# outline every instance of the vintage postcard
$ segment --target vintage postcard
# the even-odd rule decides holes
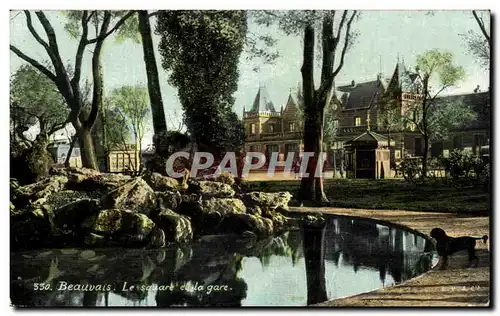
[[[226,10],[11,10],[10,15],[10,297],[12,308],[71,307],[313,307],[491,307],[490,226],[491,196],[491,85],[490,80],[491,12],[486,10]]]

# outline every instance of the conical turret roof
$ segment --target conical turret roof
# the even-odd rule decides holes
[[[267,111],[276,112],[275,108],[270,98],[266,88],[264,86],[260,86],[256,96],[253,103],[251,110],[251,112],[265,112]]]

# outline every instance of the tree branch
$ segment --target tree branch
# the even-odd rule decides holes
[[[485,28],[484,23],[478,16],[476,11],[474,10],[473,9],[472,13],[477,23],[480,28],[481,31],[490,46],[490,37],[488,33]]]
[[[102,36],[107,32],[111,19],[111,14],[109,11],[105,11],[104,17],[99,34],[98,38],[99,38],[95,46],[94,54],[92,58],[93,91],[93,94],[91,111],[88,118],[85,123],[88,128],[92,127],[97,117],[99,108],[102,104],[102,71],[100,62],[100,58],[103,42],[106,36]]]
[[[340,39],[341,32],[344,26],[347,15],[347,10],[344,10],[344,11],[341,18],[337,32],[337,33],[334,45],[334,49],[336,49],[337,46]]]
[[[103,40],[115,31],[130,17],[137,12],[133,10],[130,10],[127,14],[120,19],[108,32],[104,33],[101,32],[101,34],[95,38],[91,39],[87,41],[87,44],[92,44],[98,42],[96,41],[101,41]]]
[[[43,12],[44,11],[36,11],[36,14],[46,33],[49,41],[49,47],[53,49],[55,54],[59,55],[58,49],[57,40],[55,33],[55,32],[49,21]]]
[[[13,45],[10,45],[10,50],[12,51],[19,57],[30,64],[37,69],[42,73],[48,77],[50,79],[56,83],[56,76],[49,70],[44,66],[34,59],[28,56],[21,51]]]
[[[358,11],[354,11],[349,20],[347,24],[346,34],[345,38],[344,45],[341,55],[341,59],[339,64],[337,68],[334,72],[332,76],[333,77],[332,79],[338,74],[343,66],[344,62],[344,60],[348,45],[350,37],[351,37],[350,31],[352,23]]]
[[[89,11],[84,11],[81,21],[82,28],[82,32],[77,51],[75,59],[75,68],[74,75],[71,81],[72,86],[74,91],[79,90],[74,88],[78,85],[80,81],[81,73],[81,69],[84,51],[87,44],[88,22],[90,18],[95,12],[93,12],[87,17]]]
[[[28,10],[24,10],[25,16],[26,16],[27,26],[30,32],[37,42],[40,44],[48,51],[50,50],[49,45],[49,44],[42,39],[36,31],[33,25],[30,12]]]
[[[148,14],[148,18],[152,18],[151,17],[159,15],[159,11],[160,13],[159,9],[158,11],[154,11],[154,12]]]
[[[357,13],[357,11],[353,11],[353,13],[349,19],[348,23],[347,23],[345,39],[344,44],[341,55],[341,59],[339,64],[334,72],[329,76],[327,80],[323,81],[319,89],[318,90],[317,96],[317,100],[321,100],[324,96],[325,94],[330,88],[336,75],[338,74],[343,66],[344,62],[344,60],[348,45],[349,42],[351,25]]]

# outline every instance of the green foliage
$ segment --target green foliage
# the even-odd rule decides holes
[[[189,136],[179,131],[168,131],[163,139],[161,139],[161,146],[165,147],[166,152],[166,156],[169,156],[176,152],[177,152],[185,148],[189,144],[190,140]]]
[[[68,10],[66,11],[62,11],[62,15],[66,17],[66,21],[64,28],[72,38],[77,39],[81,34],[82,30],[81,21],[84,11],[78,10]],[[126,39],[130,39],[137,42],[138,38],[137,30],[138,24],[136,15],[133,15],[124,22],[117,31],[117,41],[122,41]],[[89,20],[88,24],[89,28],[89,34],[93,34],[94,37],[99,35],[92,31],[99,28],[99,27],[104,17],[105,10],[92,10],[88,12]],[[125,16],[129,12],[126,10],[122,10],[120,11],[111,11],[111,19],[112,23]],[[131,30],[135,30],[135,33]],[[92,36],[88,37],[92,39]]]
[[[417,184],[422,183],[422,164],[420,159],[416,158],[406,158],[401,162],[400,166],[400,170],[405,180],[411,183],[415,183]]]
[[[241,143],[243,132],[242,124],[232,110],[234,99],[233,94],[236,90],[239,75],[238,68],[239,57],[245,44],[247,25],[247,19],[245,11],[185,11],[160,11],[156,31],[161,37],[159,48],[162,59],[163,68],[170,72],[169,83],[178,88],[178,93],[185,115],[187,128],[197,144],[213,151],[223,151],[236,146]]]
[[[438,76],[440,87],[435,91],[440,91],[445,87],[453,86],[454,85],[465,78],[465,72],[462,66],[454,66],[452,53],[445,51],[441,51],[437,49],[433,49],[428,51],[421,55],[417,55],[417,67],[424,75],[429,77],[429,79]]]
[[[452,132],[464,127],[476,120],[477,116],[476,112],[462,102],[454,102],[447,101],[437,104],[429,114],[428,128],[430,132],[430,140],[443,140],[450,139]]]
[[[338,120],[336,111],[338,106],[333,102],[332,102],[325,107],[324,114],[323,138],[324,143],[327,145],[327,148],[331,148],[337,136],[338,126]]]
[[[149,96],[147,89],[139,86],[123,86],[123,87],[113,90],[111,94],[111,104],[117,114],[119,114],[131,129],[136,142],[140,143],[145,132],[146,126],[146,121],[150,113]]]
[[[470,29],[466,34],[461,34],[461,35],[465,42],[469,53],[476,57],[476,61],[485,69],[490,69],[490,46],[488,41],[480,34]]]
[[[458,149],[454,149],[450,154],[448,158],[442,158],[444,166],[449,172],[451,177],[455,179],[489,178],[489,165],[479,157],[474,155],[471,151],[469,151]]]
[[[460,34],[464,40],[469,53],[475,56],[478,63],[485,69],[490,69],[490,49],[491,51],[490,41],[491,33],[490,35],[491,25],[491,11],[480,11],[476,10],[472,12],[471,20],[473,16],[477,23],[477,28],[473,30],[469,30],[466,34]]]
[[[28,127],[34,125],[37,120],[40,125],[40,131],[44,133],[53,133],[55,128],[62,128],[68,116],[69,112],[68,108],[62,96],[57,89],[53,81],[30,65],[23,65],[13,74],[11,82],[11,120],[16,121],[15,125]]]
[[[123,24],[118,30],[116,34],[116,40],[118,43],[122,43],[126,41],[126,40],[130,40],[135,43],[141,43],[141,39],[140,34],[138,31],[139,27],[139,24],[137,14],[134,14],[123,23]]]

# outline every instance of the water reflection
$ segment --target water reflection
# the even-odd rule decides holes
[[[279,236],[263,240],[247,239],[236,236],[206,236],[192,244],[174,248],[160,249],[136,249],[52,250],[11,253],[11,300],[15,306],[222,306],[226,307],[247,306],[302,306],[344,296],[352,295],[401,282],[424,272],[432,267],[431,256],[423,253],[430,248],[422,237],[395,228],[378,225],[373,222],[331,217],[320,227],[304,227],[300,230],[287,232]]]

